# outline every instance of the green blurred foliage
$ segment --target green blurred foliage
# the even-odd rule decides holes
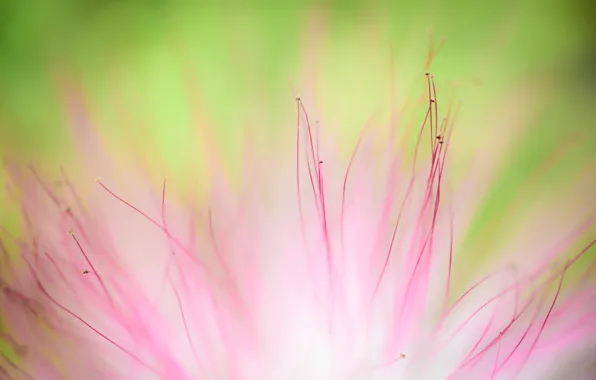
[[[159,101],[161,110],[180,103],[180,62],[172,61],[171,54],[182,45],[187,50],[205,96],[206,108],[223,118],[224,107],[235,106],[248,96],[256,84],[264,89],[257,95],[276,99],[288,89],[287,77],[300,58],[300,41],[307,34],[309,10],[318,9],[327,16],[327,30],[320,38],[328,41],[326,48],[330,63],[339,76],[329,81],[342,81],[347,93],[358,88],[358,79],[371,74],[365,65],[375,58],[358,56],[362,43],[351,50],[352,40],[368,28],[382,29],[383,39],[366,54],[389,55],[388,44],[392,44],[404,76],[417,69],[418,60],[427,50],[428,31],[433,28],[436,38],[447,37],[448,42],[433,67],[439,76],[453,81],[477,75],[487,84],[486,101],[532,69],[544,70],[550,66],[560,67],[584,51],[586,28],[576,24],[576,6],[561,0],[480,2],[470,0],[414,2],[395,1],[275,2],[271,1],[225,2],[93,1],[58,0],[50,1],[3,1],[0,5],[0,93],[1,137],[30,152],[43,150],[48,153],[65,139],[60,103],[52,77],[57,69],[62,67],[81,78],[89,92],[113,92],[118,83],[108,82],[112,70],[119,67],[145,93]],[[159,129],[172,118],[184,124],[185,110],[179,109],[160,116]]]

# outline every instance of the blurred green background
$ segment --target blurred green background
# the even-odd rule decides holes
[[[596,99],[596,45],[593,10],[589,2],[553,0],[495,1],[215,1],[211,2],[96,0],[1,0],[0,9],[0,156],[51,166],[73,159],[65,112],[64,86],[69,83],[80,90],[92,119],[117,157],[131,151],[146,157],[158,177],[167,175],[184,183],[196,160],[197,130],[207,127],[223,157],[236,158],[244,127],[261,127],[274,139],[283,135],[294,118],[294,96],[309,79],[316,88],[316,100],[325,123],[345,136],[347,147],[370,115],[388,104],[390,88],[395,87],[397,102],[419,94],[431,33],[435,42],[446,41],[432,66],[443,98],[464,100],[451,159],[454,168],[464,170],[471,161],[486,165],[486,194],[475,210],[472,227],[458,244],[471,266],[523,232],[523,216],[548,214],[543,226],[531,225],[545,234],[560,223],[577,221],[594,212],[595,169],[596,117],[592,109]],[[0,220],[9,225],[14,224],[14,214],[6,202]]]

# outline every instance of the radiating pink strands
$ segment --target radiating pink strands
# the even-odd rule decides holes
[[[450,107],[441,119],[434,79],[427,73],[428,105],[412,157],[406,157],[393,136],[381,143],[374,139],[370,123],[363,131],[346,166],[330,145],[331,138],[318,122],[313,125],[304,100],[297,98],[295,167],[288,168],[284,159],[257,161],[254,156],[247,159],[247,175],[238,191],[216,179],[206,207],[166,197],[166,183],[155,193],[133,172],[118,191],[109,178],[97,179],[97,189],[84,197],[64,171],[60,186],[49,186],[35,170],[24,171],[8,166],[24,215],[25,238],[18,238],[1,229],[21,255],[0,272],[0,305],[8,332],[4,338],[21,357],[17,362],[5,354],[0,362],[0,379],[214,379],[246,380],[337,379],[545,379],[593,348],[596,335],[596,288],[586,282],[569,289],[563,288],[566,271],[595,244],[595,240],[567,261],[560,256],[592,225],[592,219],[565,237],[549,252],[531,252],[533,265],[518,265],[513,257],[511,265],[483,274],[452,302],[454,242],[462,233],[454,218],[465,201],[444,186],[447,157],[457,110]],[[423,150],[426,137],[430,142],[430,155]],[[106,173],[118,173],[113,167],[102,166]],[[82,159],[93,163],[95,158],[82,155]]]

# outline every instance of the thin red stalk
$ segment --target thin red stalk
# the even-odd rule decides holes
[[[56,262],[48,252],[45,252],[46,257],[48,258],[55,268],[67,287],[70,288],[70,285],[66,277]]]
[[[429,131],[430,135],[431,153],[434,149],[434,144],[435,136],[432,134],[434,133],[433,126],[433,118],[432,101],[432,97],[430,77],[430,73],[426,73],[427,83],[428,89],[429,103],[430,125]],[[432,171],[432,166],[431,169]]]
[[[159,229],[166,234],[167,237],[169,238],[181,249],[189,256],[189,258],[203,269],[205,269],[204,263],[203,263],[198,259],[175,237],[169,233],[167,229],[145,213],[139,209],[116,194],[106,186],[105,186],[101,180],[97,179],[97,183],[106,191],[115,198],[142,216]]]
[[[451,277],[452,273],[453,253],[454,230],[453,225],[454,221],[452,205],[450,205],[450,233],[449,254],[448,269],[447,276],[446,287],[443,306],[443,315],[447,310],[447,306],[450,293],[451,289]]]
[[[29,170],[31,171],[35,178],[35,179],[39,184],[42,188],[46,194],[52,201],[54,203],[56,207],[60,207],[60,200],[51,192],[47,186],[41,179],[35,169],[31,166],[29,166]]]
[[[305,146],[306,152],[306,160],[314,198],[315,198],[315,205],[319,213],[321,212],[320,207],[320,194],[317,193],[316,189],[320,186],[319,182],[320,174],[319,170],[320,170],[318,163],[319,161],[316,156],[316,152],[313,141],[311,125],[309,119],[308,114],[301,100],[297,101],[306,121],[306,124],[308,136],[307,144]],[[317,185],[316,187],[314,181],[315,183],[312,173],[311,161],[314,166],[315,172],[315,176],[317,179]]]
[[[494,365],[493,367],[493,371],[491,376],[491,380],[494,380],[496,375],[498,371],[497,367],[499,359],[503,334],[501,331],[499,334],[499,339],[497,348],[497,352]]]
[[[78,207],[80,212],[84,213],[84,208],[83,203],[80,197],[76,191],[75,190],[65,170],[61,166],[61,173],[63,177],[63,179],[69,190],[69,191],[75,200],[75,202]]]
[[[114,303],[104,282],[102,277],[96,269],[78,240],[72,231],[69,231],[69,235],[73,238],[83,256],[97,278],[111,306],[114,307]]]
[[[497,371],[498,373],[512,357],[517,350],[521,345],[529,333],[539,315],[546,298],[546,294],[543,294],[538,303],[536,310],[527,327],[516,345],[503,362],[498,368]],[[507,333],[511,328],[528,309],[533,302],[535,298],[535,293],[537,292],[536,290],[529,300],[518,314],[513,317],[509,324],[505,326],[505,328],[501,330],[502,334]],[[478,361],[482,355],[486,353],[495,343],[497,339],[495,339],[480,352],[474,357],[470,359],[466,365],[475,361]]]
[[[201,371],[205,371],[196,351],[191,335],[189,331],[187,322],[179,294],[175,286],[170,278],[169,280],[175,295],[179,309],[184,326],[186,335],[188,342],[193,354],[193,356],[198,366]]]
[[[171,252],[169,256],[164,275],[161,285],[165,287],[165,283],[169,277],[169,271],[173,261],[175,263],[179,273],[180,279],[184,287],[185,292],[188,292],[187,286],[185,272],[182,268],[178,258],[176,254],[174,246],[172,244],[171,233],[170,235],[167,222],[166,211],[166,180],[164,180],[162,185],[161,200],[161,218],[166,235],[168,239],[168,245]]]
[[[41,291],[50,301],[50,302],[63,311],[75,318],[102,338],[107,341],[134,360],[158,376],[162,376],[162,373],[148,364],[128,350],[105,335],[91,325],[81,317],[64,306],[54,299],[47,291],[40,281],[35,271],[27,259],[26,262],[35,281],[37,286]]]
[[[341,250],[343,255],[345,240],[344,242],[345,216],[347,185],[350,172],[357,153],[359,150],[364,136],[371,124],[369,119],[369,121],[360,134],[350,157],[344,176],[342,188],[341,214],[341,229],[340,227],[341,235]]]
[[[377,282],[373,294],[373,298],[378,291],[383,277],[388,267],[390,257],[393,247],[397,231],[403,210],[404,206],[411,194],[415,180],[415,173],[419,147],[421,142],[422,135],[426,126],[428,120],[432,118],[431,107],[429,106],[418,135],[413,156],[412,171],[412,177],[410,180],[409,186],[399,211],[396,222],[394,225],[390,246],[385,257],[381,273]],[[430,85],[429,88],[429,97],[431,96],[430,91]]]
[[[564,271],[561,276],[557,289],[556,293],[551,304],[547,313],[540,327],[539,331],[532,344],[518,372],[518,374],[525,365],[530,357],[539,339],[542,334],[551,314],[553,310],[560,293],[564,279],[566,271]]]

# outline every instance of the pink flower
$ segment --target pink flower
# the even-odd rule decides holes
[[[441,118],[433,79],[429,77],[428,109],[412,156],[406,155],[392,132],[382,141],[366,126],[346,165],[339,157],[323,127],[311,120],[302,99],[297,99],[298,124],[294,151],[283,157],[259,156],[248,150],[241,185],[235,189],[216,170],[208,202],[190,202],[168,195],[165,184],[156,191],[138,172],[118,172],[119,166],[108,166],[85,126],[81,127],[82,160],[106,174],[89,193],[79,190],[65,172],[57,185],[44,180],[35,170],[24,171],[9,167],[25,220],[26,239],[9,236],[4,245],[15,244],[21,256],[2,270],[0,305],[8,331],[4,337],[15,355],[5,355],[0,368],[1,377],[20,379],[224,379],[245,380],[500,379],[593,378],[596,372],[574,362],[594,348],[596,328],[596,288],[583,282],[564,287],[567,271],[595,242],[565,261],[562,254],[593,222],[561,236],[559,244],[478,276],[462,294],[453,292],[453,240],[462,233],[457,213],[466,205],[466,194],[453,192],[445,185],[446,165],[456,111],[450,110]],[[81,109],[73,106],[78,126],[84,125]]]

